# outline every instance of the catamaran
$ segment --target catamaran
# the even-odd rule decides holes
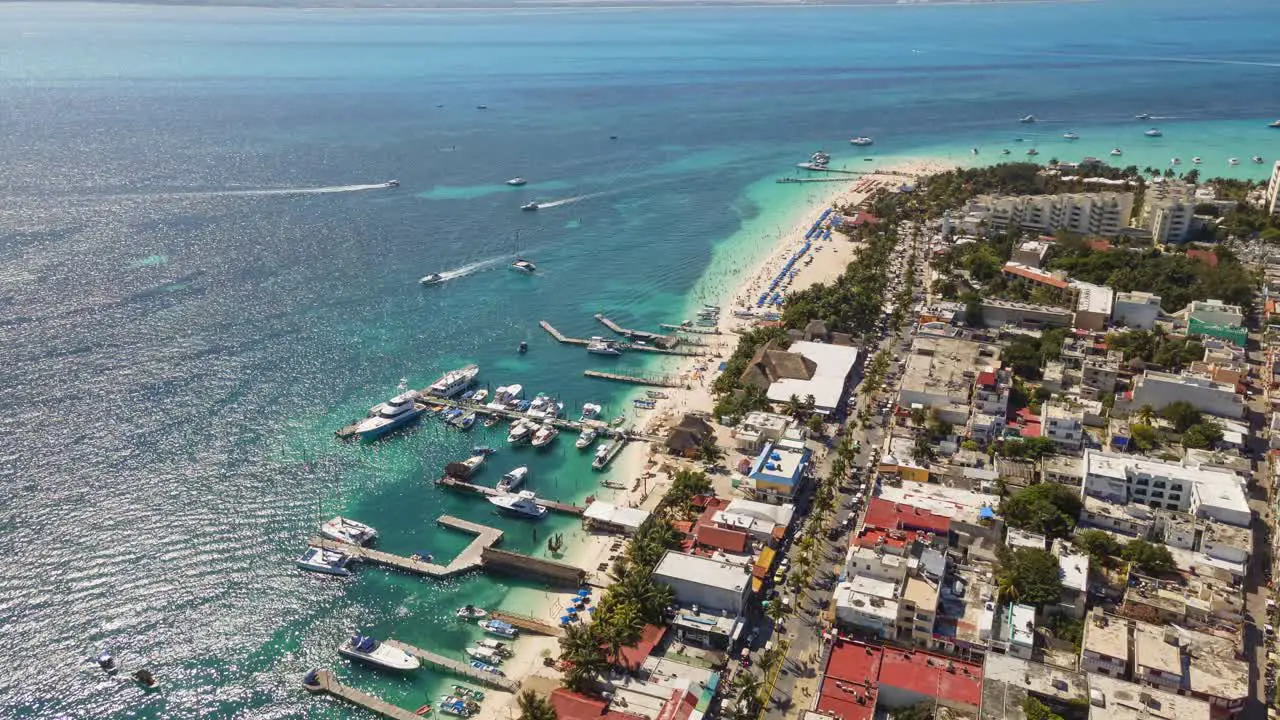
[[[307,571],[340,576],[349,576],[352,572],[346,567],[354,558],[342,552],[311,546],[295,561],[296,567]]]
[[[373,543],[378,535],[377,529],[359,522],[338,516],[322,524],[320,528],[321,535],[332,540],[360,546],[367,546]]]

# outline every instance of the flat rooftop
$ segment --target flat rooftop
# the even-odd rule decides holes
[[[801,450],[780,445],[776,443],[769,443],[762,451],[753,464],[749,475],[753,478],[786,485],[793,485],[797,484],[810,455],[807,449]]]
[[[936,609],[939,595],[939,586],[918,577],[912,576],[907,578],[903,588],[901,598],[912,603],[918,608],[926,608],[932,611]]]
[[[740,592],[749,584],[751,576],[749,567],[700,556],[668,551],[660,561],[654,572],[656,576],[678,579],[685,582]]]
[[[1087,679],[1084,674],[1021,659],[1011,655],[991,652],[986,654],[984,662],[982,720],[1026,720],[1021,704],[1031,691],[1039,696],[1052,698],[1063,703],[1074,701],[1088,701]]]
[[[993,511],[999,507],[1000,497],[996,495],[929,483],[922,483],[911,481],[902,481],[900,486],[896,487],[886,485],[881,488],[879,497],[890,502],[900,503],[929,511],[955,521],[975,524],[984,510]]]
[[[857,361],[859,350],[853,347],[803,341],[791,343],[788,352],[798,354],[817,365],[810,379],[783,378],[771,383],[767,393],[768,399],[783,403],[793,397],[803,398],[813,395],[815,408],[830,410],[839,407],[851,372]]]
[[[1180,649],[1176,643],[1166,642],[1164,627],[1143,623],[1136,623],[1134,630],[1134,654],[1135,672],[1140,666],[1178,677],[1182,675],[1182,666]],[[1171,633],[1177,634],[1170,629]]]
[[[1094,608],[1085,619],[1082,646],[1082,650],[1110,658],[1118,659],[1127,662],[1129,657],[1129,635],[1128,622],[1116,617],[1104,615],[1099,609]]]
[[[1182,696],[1152,687],[1139,685],[1096,673],[1088,673],[1088,679],[1091,695],[1097,694],[1102,701],[1101,706],[1090,703],[1088,720],[1206,720],[1210,720],[1210,706],[1207,702],[1187,696]]]
[[[831,652],[820,689],[817,711],[846,720],[873,720],[877,696],[876,683],[879,677],[882,654],[881,648],[860,643],[838,640]]]
[[[903,392],[927,394],[935,397],[944,396],[952,402],[967,406],[973,381],[980,370],[999,365],[999,350],[976,342],[955,338],[926,336],[916,338],[905,366],[901,388]]]
[[[903,650],[896,648],[885,648],[881,664],[879,678],[880,685],[892,687],[913,692],[925,697],[936,697],[958,705],[967,705],[976,709],[981,706],[983,672],[980,664],[968,662],[918,650]]]

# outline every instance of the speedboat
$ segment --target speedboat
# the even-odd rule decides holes
[[[496,652],[487,648],[476,646],[472,646],[465,649],[466,654],[473,659],[495,666],[498,665],[505,659]]]
[[[1151,115],[1148,113],[1142,113],[1135,115],[1135,119],[1143,120],[1147,120],[1151,119]]]
[[[1069,140],[1078,140],[1080,136],[1073,132],[1063,133],[1063,138]]]
[[[469,604],[456,610],[455,616],[460,619],[469,620],[474,619],[478,620],[487,617],[488,614],[486,610]]]
[[[1240,159],[1233,157],[1228,159],[1228,164],[1231,166],[1235,166],[1240,164]]]
[[[600,405],[592,403],[584,403],[582,410],[581,419],[584,420],[590,419],[596,417],[601,412],[602,408]]]
[[[507,186],[522,186],[527,184],[527,180],[522,177],[517,176],[506,181]]]
[[[1033,115],[1029,114],[1019,119],[1019,123],[1026,124],[1031,124],[1037,122],[1037,118]]]
[[[1018,137],[1014,139],[1014,143],[1015,142],[1019,143],[1024,142],[1024,139],[1020,137]]]
[[[112,652],[108,649],[104,649],[96,656],[95,661],[101,670],[109,674],[117,673],[120,667],[119,661],[114,656]]]
[[[1197,164],[1197,165],[1202,163],[1202,158],[1198,157],[1193,157],[1192,160],[1193,164]]]
[[[504,676],[504,673],[496,667],[487,664],[477,660],[472,660],[470,663],[471,667],[479,671],[500,676]]]
[[[979,154],[979,150],[977,147],[973,147],[972,149],[971,147],[971,154],[975,156]]]
[[[593,354],[612,356],[620,356],[622,352],[617,343],[598,337],[593,337],[588,343],[586,347],[587,352]]]
[[[370,409],[368,417],[357,424],[354,431],[363,440],[372,440],[391,430],[408,424],[419,418],[426,409],[426,405],[419,402],[421,395],[418,391],[411,390],[402,393],[383,403],[376,405]]]
[[[531,442],[532,446],[536,448],[541,448],[546,446],[552,442],[558,435],[560,431],[553,425],[548,423],[541,426],[534,435]]]
[[[852,139],[849,141],[851,145],[858,146],[869,146],[873,144],[873,139],[869,137],[864,136],[860,136]]]
[[[528,473],[528,468],[525,466],[520,466],[504,474],[496,486],[498,491],[505,492],[515,492],[523,483]]]
[[[405,651],[382,643],[372,637],[358,634],[340,644],[337,652],[347,657],[379,668],[401,672],[417,670],[420,666],[420,662],[417,658]]]
[[[1170,160],[1171,165],[1180,165],[1182,161],[1179,157],[1175,157]]]
[[[1268,127],[1273,128],[1280,128],[1280,120],[1276,120],[1268,124]]]
[[[582,431],[575,443],[576,448],[580,450],[586,449],[588,447],[595,441],[598,436],[597,431],[593,428],[587,428]]]
[[[470,387],[474,383],[479,371],[479,366],[472,364],[465,367],[447,372],[434,382],[428,389],[428,393],[435,396],[451,398],[458,395]]]
[[[1144,135],[1148,137],[1160,137],[1164,134],[1157,128],[1152,128],[1144,132]]]
[[[525,341],[521,341],[518,346],[518,353],[522,354],[527,353],[528,349],[528,343]]]
[[[1253,163],[1258,164],[1263,164],[1264,160],[1262,156],[1254,155],[1251,159]]]
[[[1012,152],[1008,149],[1002,149],[1001,152],[1002,155],[1010,155],[1011,153]]]
[[[532,201],[523,205],[519,208],[523,211],[534,211],[538,210],[540,206],[537,202]]]
[[[378,533],[376,529],[365,524],[338,516],[322,524],[320,528],[320,533],[323,537],[333,540],[359,546],[367,546],[371,544],[377,539]]]
[[[485,697],[485,693],[481,690],[456,684],[452,684],[451,689],[456,696],[476,701],[482,701]],[[488,647],[485,643],[494,643],[505,648],[505,646],[494,640],[485,639],[477,642],[477,646]]]
[[[527,273],[532,273],[536,271],[536,265],[529,261],[522,259],[518,259],[512,263],[511,268],[520,272]]]
[[[500,415],[494,414],[486,417],[482,424],[485,428],[493,427],[497,425],[501,422],[502,418]]]
[[[474,446],[471,451],[473,455],[482,455],[486,456],[495,454],[497,451],[496,449],[488,446]]]
[[[401,183],[397,180],[393,179],[388,181],[384,183],[386,187],[398,187]]]
[[[352,572],[346,567],[353,557],[342,552],[311,546],[294,562],[299,569],[308,571],[339,576],[349,576]]]
[[[507,439],[508,443],[515,444],[522,442],[530,438],[535,427],[533,424],[523,420],[518,420],[511,425]]]
[[[536,502],[536,495],[533,491],[525,490],[516,494],[512,494],[487,497],[488,501],[495,506],[502,512],[516,516],[537,519],[545,517],[547,509]]]
[[[514,654],[506,644],[494,639],[487,638],[483,638],[475,642],[477,646],[489,649],[495,652],[502,657],[509,657]],[[483,699],[483,693],[481,696],[473,699]],[[455,686],[455,692],[459,688]]]
[[[1026,153],[1026,155],[1031,156],[1035,156],[1039,154],[1037,149],[1033,148],[1030,148]]]
[[[471,713],[464,700],[445,694],[440,697],[440,701],[438,706],[442,713],[463,717],[470,717]]]
[[[470,477],[484,462],[487,456],[481,455],[474,455],[463,461],[450,463],[446,468],[447,473],[451,476],[465,479]]]
[[[516,638],[518,634],[518,630],[513,626],[508,623],[492,618],[481,621],[478,625],[480,628],[491,634],[510,639]]]
[[[1110,156],[1120,156],[1123,154],[1121,148],[1113,148],[1110,152]]]
[[[446,279],[439,273],[432,273],[425,276],[420,279],[420,284],[427,285],[437,284],[442,282]]]

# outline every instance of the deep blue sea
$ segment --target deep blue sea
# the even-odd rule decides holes
[[[837,164],[863,163],[846,139],[871,134],[877,164],[920,154],[988,162],[1017,136],[1064,160],[1124,147],[1126,165],[1203,156],[1203,171],[1260,177],[1280,152],[1280,57],[1280,4],[1263,1],[1121,0],[1083,3],[916,7],[440,12],[263,10],[57,4],[0,5],[0,559],[0,718],[344,718],[350,711],[302,694],[298,679],[311,666],[334,667],[353,684],[415,708],[447,680],[430,673],[393,681],[337,660],[334,646],[355,627],[459,654],[472,634],[450,617],[460,603],[499,604],[518,583],[476,575],[438,584],[367,568],[349,581],[304,576],[291,563],[318,522],[339,512],[379,526],[386,549],[452,555],[468,540],[433,525],[444,512],[503,527],[513,550],[539,551],[550,529],[572,529],[571,521],[547,520],[536,540],[529,525],[492,517],[486,504],[440,491],[428,482],[477,442],[501,443],[498,435],[449,433],[433,422],[371,446],[336,443],[332,432],[394,393],[402,379],[421,387],[447,368],[477,361],[489,386],[512,383],[622,413],[625,389],[581,377],[581,370],[613,363],[553,344],[536,326],[541,318],[574,335],[598,334],[594,311],[642,328],[684,319],[687,306],[757,263],[776,227],[823,189],[773,184],[816,148],[834,151]],[[480,481],[521,463],[533,467],[530,486],[549,497],[573,501],[599,489],[585,461],[564,438],[550,454],[502,450]],[[102,646],[161,675],[165,689],[150,695],[94,671],[85,661]],[[416,284],[429,271],[475,269],[436,288]],[[504,268],[519,253],[540,264],[537,276],[517,276]],[[517,209],[531,198],[555,204],[534,214]],[[502,185],[515,174],[531,179],[524,189]],[[1158,141],[1141,137],[1151,123],[1165,130]],[[1044,120],[1032,128],[1015,122],[1030,112]],[[395,177],[399,189],[360,189]]]

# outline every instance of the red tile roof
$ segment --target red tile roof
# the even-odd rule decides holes
[[[945,534],[949,532],[950,520],[943,516],[935,515],[931,511],[908,505],[898,504],[879,498],[873,498],[868,505],[864,525],[870,527],[891,530],[899,529],[924,531]]]
[[[647,720],[642,716],[616,711],[608,711],[608,705],[607,701],[573,692],[563,688],[557,688],[551,693],[549,700],[555,710],[559,720]]]
[[[844,720],[870,720],[874,715],[877,694],[876,683],[879,674],[882,652],[881,648],[860,643],[838,640],[832,650],[821,686],[817,708],[818,712],[831,714]]]
[[[667,626],[646,624],[639,639],[635,644],[621,648],[622,664],[631,668],[639,668],[657,645],[661,642],[667,631]]]
[[[718,527],[707,522],[698,526],[696,530],[697,543],[734,553],[741,553],[745,551],[748,541],[748,534],[742,531]]]
[[[689,692],[678,690],[672,690],[672,696],[657,715],[654,720],[687,720],[696,708],[699,699]]]
[[[851,545],[857,545],[862,547],[875,548],[882,539],[885,546],[896,548],[904,548],[910,545],[919,537],[915,531],[904,531],[902,537],[898,538],[891,537],[887,529],[875,528],[864,528],[860,534],[852,538]]]
[[[1197,260],[1211,267],[1217,267],[1218,263],[1218,257],[1215,251],[1208,249],[1193,248],[1187,250],[1186,254],[1188,258]]]
[[[879,676],[880,685],[910,691],[925,697],[935,697],[956,705],[969,706],[976,710],[981,705],[982,683],[982,665],[975,663],[970,663],[920,651],[909,652],[895,648],[884,650]]]
[[[979,373],[976,381],[979,386],[988,387],[992,386],[996,384],[996,372],[989,370]]]
[[[1007,264],[1002,268],[1003,272],[1036,282],[1060,289],[1065,289],[1069,286],[1066,281],[1044,272],[1032,268],[1011,264]]]
[[[1019,433],[1022,438],[1038,438],[1042,436],[1042,424],[1038,422],[1027,422],[1019,428]]]

